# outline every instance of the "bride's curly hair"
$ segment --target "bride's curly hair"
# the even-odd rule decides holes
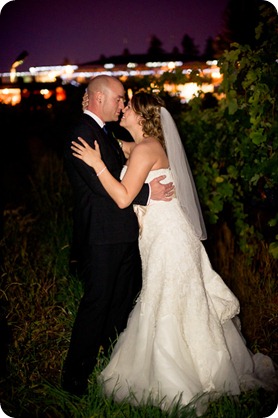
[[[143,118],[141,122],[143,131],[145,137],[151,136],[157,138],[165,150],[165,143],[162,130],[160,116],[160,110],[163,105],[164,107],[164,101],[158,96],[154,94],[148,93],[144,91],[139,91],[132,97],[131,102],[132,109]]]

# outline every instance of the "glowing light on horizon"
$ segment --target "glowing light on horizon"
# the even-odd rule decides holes
[[[104,64],[104,68],[107,69],[111,69],[115,67],[115,64],[111,63],[106,63],[108,64]]]
[[[0,89],[0,102],[6,104],[10,104],[14,106],[15,105],[20,103],[21,101],[21,90],[18,88],[3,88],[5,89]]]
[[[214,86],[210,84],[202,84],[201,86],[196,83],[191,82],[183,85],[178,85],[176,90],[180,92],[181,101],[188,102],[195,97],[199,96],[200,92],[206,93],[210,92],[213,93],[214,91]]]

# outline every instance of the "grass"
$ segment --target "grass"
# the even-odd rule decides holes
[[[4,236],[1,242],[2,261],[0,294],[1,334],[2,360],[5,356],[5,349],[8,348],[6,368],[1,367],[0,393],[0,405],[7,415],[17,418],[49,418],[162,417],[195,417],[194,412],[188,407],[177,406],[169,413],[151,405],[136,407],[126,403],[117,404],[103,395],[97,381],[97,376],[108,360],[100,355],[99,362],[91,378],[89,395],[79,399],[69,395],[60,388],[60,377],[61,369],[68,347],[72,326],[82,292],[81,284],[69,271],[68,264],[71,229],[71,199],[70,188],[60,160],[54,155],[43,158],[35,173],[30,180],[31,187],[25,195],[21,205],[6,208],[4,216]],[[277,289],[275,273],[277,266],[268,254],[266,244],[261,242],[257,259],[252,266],[245,264],[243,254],[231,253],[232,237],[223,241],[218,240],[214,247],[221,246],[221,250],[213,261],[216,267],[240,299],[242,310],[241,319],[247,334],[248,343],[254,351],[258,350],[269,355],[276,361],[278,352],[274,336],[277,331]],[[205,418],[259,418],[270,415],[273,411],[274,400],[259,390],[236,397],[224,396],[217,401],[212,402],[204,415]]]

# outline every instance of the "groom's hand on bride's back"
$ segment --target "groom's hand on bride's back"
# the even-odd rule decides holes
[[[175,194],[175,188],[173,184],[173,182],[165,183],[167,184],[163,184],[160,182],[166,178],[165,174],[154,179],[149,183],[151,190],[150,200],[154,200],[171,201]]]

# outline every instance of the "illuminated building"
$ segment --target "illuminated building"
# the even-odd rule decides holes
[[[222,76],[217,65],[217,61],[197,62],[187,62],[166,60],[156,61],[148,61],[144,63],[128,61],[126,56],[123,60],[119,59],[116,63],[110,62],[86,64],[82,65],[70,65],[31,67],[29,71],[12,73],[0,73],[3,89],[0,88],[0,102],[10,104],[18,104],[24,95],[24,90],[30,90],[31,86],[35,84],[40,86],[40,94],[45,98],[52,94],[56,95],[57,100],[63,100],[67,97],[62,92],[63,85],[70,84],[78,86],[87,84],[91,77],[102,74],[112,75],[119,78],[124,82],[128,77],[141,77],[150,76],[159,77],[166,72],[173,72],[177,69],[181,70],[183,74],[188,76],[188,82],[181,84],[165,83],[164,88],[171,94],[175,94],[180,96],[182,102],[187,102],[200,92],[207,93],[207,92],[216,93],[218,87],[222,80]],[[190,75],[192,71],[199,72],[199,74],[205,81],[200,85],[195,82],[190,81]],[[42,87],[45,83],[47,87]],[[59,86],[61,90],[57,90]]]

